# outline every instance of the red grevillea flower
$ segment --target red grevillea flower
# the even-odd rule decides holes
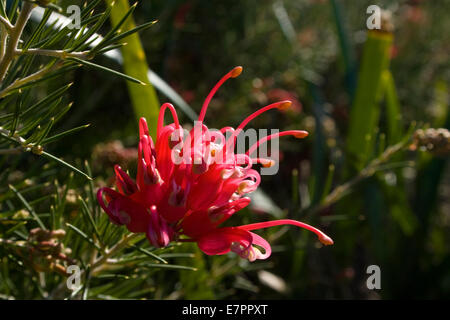
[[[291,105],[291,101],[282,101],[268,105],[249,116],[235,129],[228,127],[214,132],[206,127],[203,122],[208,105],[217,90],[227,79],[237,77],[242,71],[242,67],[236,67],[223,77],[210,92],[204,103],[198,120],[187,137],[183,133],[174,107],[167,103],[162,105],[158,118],[156,143],[151,139],[145,118],[140,120],[140,139],[138,153],[138,166],[136,182],[130,178],[119,166],[115,166],[117,191],[107,188],[99,189],[97,195],[98,202],[114,224],[126,226],[130,232],[145,233],[151,244],[156,247],[165,247],[172,241],[195,241],[203,252],[209,255],[220,255],[232,251],[251,261],[268,258],[271,253],[271,247],[267,241],[251,231],[258,229],[287,224],[298,226],[314,232],[323,244],[328,245],[333,243],[332,239],[317,229],[304,223],[292,220],[277,220],[233,227],[220,227],[231,216],[248,205],[251,200],[245,195],[257,189],[260,182],[260,175],[256,170],[252,169],[252,165],[258,163],[266,167],[273,165],[273,160],[261,158],[250,158],[251,153],[258,148],[260,144],[277,137],[289,135],[299,138],[307,136],[308,132],[297,130],[284,131],[262,138],[244,154],[236,154],[234,150],[237,136],[251,120],[260,114],[272,109],[285,109]],[[167,108],[171,112],[174,122],[164,126],[164,115]],[[174,155],[178,156],[182,161],[174,161]],[[196,129],[199,134],[191,135]],[[217,161],[218,157],[224,161]],[[225,138],[227,132],[229,137]]]

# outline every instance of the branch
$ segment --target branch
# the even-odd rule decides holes
[[[0,23],[2,23],[7,30],[10,31],[14,28],[14,27],[7,18],[4,17],[0,15]]]
[[[9,32],[9,40],[7,44],[5,54],[0,64],[0,83],[4,80],[6,74],[15,56],[15,51],[17,50],[17,46],[26,24],[30,17],[32,11],[35,6],[36,5],[27,1],[23,1],[23,5],[19,15],[16,23]]]
[[[32,55],[40,55],[54,57],[62,59],[73,58],[85,59],[89,58],[89,51],[75,52],[68,52],[64,50],[52,50],[46,49],[33,48],[26,50],[26,51],[18,49],[15,50],[15,55],[31,54]]]
[[[10,131],[0,126],[0,135],[1,135],[9,140],[10,140],[19,144],[23,147],[26,141],[25,139],[19,136],[12,135],[12,137]]]
[[[26,77],[19,79],[16,80],[10,85],[6,88],[4,90],[0,91],[0,98],[2,98],[10,94],[10,92],[30,82],[38,80],[48,73],[53,71],[61,67],[62,66],[62,62],[61,62],[54,64],[38,71]]]
[[[6,50],[7,45],[8,33],[6,29],[3,25],[0,24],[0,29],[1,33],[0,38],[0,61],[2,61],[4,57]]]
[[[18,154],[24,151],[30,151],[32,150],[32,146],[27,146],[26,144],[26,140],[22,137],[15,135],[11,135],[11,131],[7,130],[0,126],[0,136],[2,136],[6,139],[16,143],[20,145],[20,146],[14,148],[6,149],[1,149],[0,151],[0,155],[13,154]]]

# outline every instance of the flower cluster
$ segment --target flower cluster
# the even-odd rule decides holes
[[[162,105],[158,119],[156,143],[151,139],[145,118],[140,120],[140,139],[138,151],[138,165],[136,182],[130,178],[119,166],[115,166],[117,192],[109,188],[100,188],[97,194],[98,202],[114,224],[125,225],[129,231],[136,233],[145,233],[151,244],[156,247],[165,247],[172,241],[194,241],[205,254],[212,255],[220,255],[232,251],[251,261],[268,258],[271,253],[271,247],[267,241],[251,231],[268,227],[287,224],[299,226],[314,232],[323,244],[328,245],[334,243],[329,237],[312,226],[293,220],[279,220],[232,227],[222,227],[223,223],[250,203],[250,199],[245,196],[256,189],[260,182],[260,174],[251,167],[258,163],[264,166],[274,165],[273,159],[251,158],[251,154],[262,143],[279,136],[290,135],[299,138],[305,137],[307,132],[299,130],[290,130],[267,136],[261,139],[244,154],[234,153],[236,138],[248,123],[258,115],[271,109],[286,109],[291,105],[291,101],[283,101],[271,104],[257,111],[245,119],[236,129],[227,126],[214,134],[203,123],[209,103],[218,89],[227,79],[237,77],[242,71],[242,67],[236,67],[223,77],[210,92],[203,105],[198,121],[192,130],[199,129],[200,135],[184,137],[174,106],[167,103]],[[164,126],[164,114],[167,109],[172,113],[173,123]],[[193,161],[173,162],[174,153]],[[214,161],[219,153],[226,161]],[[225,133],[231,133],[231,137],[225,138]]]

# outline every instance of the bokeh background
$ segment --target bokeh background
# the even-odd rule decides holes
[[[91,289],[89,298],[208,299],[359,299],[446,298],[450,297],[450,176],[447,152],[437,152],[427,143],[410,138],[417,129],[448,128],[450,28],[448,1],[406,0],[402,1],[297,0],[157,1],[140,1],[133,15],[137,24],[157,19],[157,24],[140,34],[148,65],[177,92],[197,114],[208,92],[220,77],[237,65],[244,66],[243,75],[226,83],[213,100],[206,117],[208,127],[237,126],[248,114],[269,103],[286,99],[293,100],[293,108],[285,112],[264,114],[252,123],[254,128],[301,129],[311,132],[309,137],[300,141],[288,138],[280,140],[281,160],[279,173],[274,176],[264,176],[253,206],[233,218],[232,224],[274,219],[284,217],[301,220],[318,226],[334,239],[334,246],[322,247],[311,234],[293,227],[280,227],[258,231],[273,245],[273,254],[268,260],[249,263],[233,254],[209,257],[203,254],[193,245],[185,244],[171,248],[172,263],[197,268],[193,270],[153,268],[137,274],[141,280],[128,289],[129,279],[114,277],[116,291]],[[74,102],[72,110],[54,130],[59,131],[89,123],[90,127],[49,146],[50,150],[67,160],[81,165],[85,159],[91,164],[95,187],[112,184],[113,164],[117,162],[134,173],[137,142],[137,116],[124,80],[96,70],[82,68],[63,76],[65,82],[75,82],[64,99]],[[350,136],[366,135],[353,128],[372,127],[369,120],[353,111],[356,95],[371,95],[377,88],[369,86],[362,94],[358,81],[362,76],[363,57],[368,46],[367,7],[374,3],[384,10],[382,35],[393,36],[388,48],[389,73],[392,77],[394,94],[383,96],[373,105],[361,105],[377,113],[371,136],[371,150],[360,148]],[[380,159],[387,148],[407,139],[407,143],[366,176],[363,170],[375,159]],[[381,270],[381,290],[369,290],[366,285],[368,265],[379,265]],[[83,193],[87,183],[76,177],[69,189],[73,197]],[[94,62],[116,69],[122,67],[107,57],[97,57]],[[36,290],[17,289],[17,297],[40,298]],[[61,169],[53,171],[63,186],[69,172]],[[94,279],[93,288],[107,288],[109,279]],[[187,114],[179,109],[178,114],[183,124],[193,123]],[[62,82],[50,82],[42,91],[49,93]],[[30,160],[22,159],[15,169],[21,173]],[[158,91],[159,103],[171,101],[163,92]],[[76,204],[67,208],[68,214],[77,215],[78,208]],[[133,276],[133,269],[123,269],[119,274]],[[377,68],[369,53],[366,64]],[[45,162],[35,159],[32,166],[42,166]],[[59,3],[63,7],[78,1],[63,1]],[[398,109],[392,114],[392,96]],[[18,272],[12,279],[31,274]],[[326,197],[337,189],[336,198]],[[392,133],[392,120],[395,124],[396,136]]]

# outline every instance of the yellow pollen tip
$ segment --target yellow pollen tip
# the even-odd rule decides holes
[[[302,131],[300,132],[296,134],[295,133],[295,138],[298,138],[299,139],[307,137],[310,134],[306,131]]]
[[[231,72],[231,77],[234,78],[238,77],[241,73],[242,73],[243,69],[241,66],[238,66],[234,68]]]
[[[282,111],[289,109],[292,104],[292,102],[290,101],[286,101],[282,103],[278,106],[279,111],[280,110],[284,110]]]
[[[275,161],[271,160],[272,161],[269,161],[261,163],[264,168],[269,168],[275,165]]]
[[[322,244],[327,245],[333,245],[334,243],[334,241],[329,237],[325,235],[321,237],[320,236],[319,240]]]

